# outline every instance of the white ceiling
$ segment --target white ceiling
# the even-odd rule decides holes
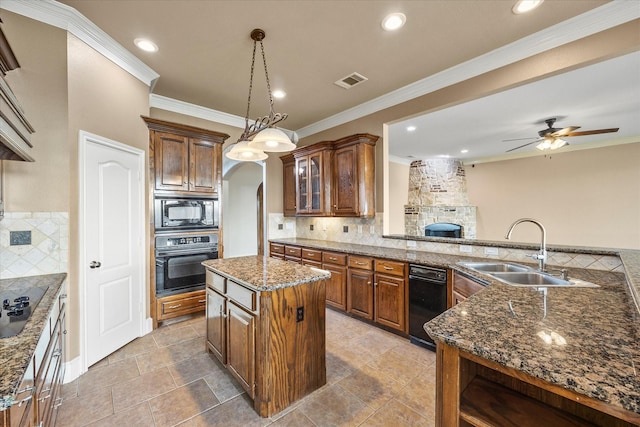
[[[397,104],[478,74],[639,17],[640,13],[632,3],[602,0],[546,0],[539,9],[527,15],[515,15],[510,11],[515,0],[458,0],[454,1],[368,0],[68,0],[56,1],[0,0],[0,7],[67,29],[101,52],[134,59],[148,69],[142,72],[151,80],[160,75],[152,89],[152,99],[173,101],[204,110],[227,113],[236,119],[245,115],[252,42],[248,35],[254,27],[266,30],[265,49],[273,89],[285,89],[287,97],[274,103],[276,111],[290,113],[282,127],[299,132],[302,137]],[[614,62],[613,74],[601,83],[586,83],[587,76],[556,82],[555,78],[433,113],[419,120],[417,131],[405,140],[404,123],[391,126],[390,153],[396,156],[431,156],[445,154],[461,158],[460,148],[470,149],[467,158],[494,157],[514,146],[500,140],[532,136],[546,125],[535,124],[551,116],[562,116],[555,127],[582,126],[583,130],[605,127],[620,127],[619,138],[633,129],[622,116],[627,112],[638,113],[638,105],[620,101],[638,91],[638,73],[623,78]],[[267,114],[268,106],[262,66],[258,58],[250,118]],[[407,24],[398,32],[384,32],[379,23],[388,12],[405,12]],[[347,91],[332,83],[353,72],[358,72],[370,80]],[[134,38],[149,37],[161,48],[156,54],[142,52],[133,45]],[[601,136],[571,138],[571,147],[596,139]],[[581,82],[570,96],[566,95],[569,87]],[[475,61],[483,67],[466,66]],[[614,100],[602,101],[615,93]],[[637,57],[632,70],[637,70]]]
[[[611,144],[640,141],[640,51],[586,67],[428,114],[395,123],[389,127],[390,153],[399,161],[409,161],[421,158],[448,156],[470,162],[476,159],[503,157],[506,151],[536,140],[539,130],[547,128],[545,119],[556,117],[555,129],[580,125],[579,131],[619,127],[619,131],[615,133],[570,137],[564,139],[570,144],[566,149],[601,144]],[[535,143],[512,152],[511,156],[519,156],[525,153],[538,152]],[[412,132],[407,131],[407,126],[415,126],[416,130]],[[531,140],[509,141],[502,140],[529,138]]]

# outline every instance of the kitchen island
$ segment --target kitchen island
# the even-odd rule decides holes
[[[269,417],[285,409],[294,402],[326,384],[325,339],[325,280],[331,276],[327,271],[260,256],[205,260],[207,291],[207,347],[227,368],[254,401],[254,408],[261,417]]]

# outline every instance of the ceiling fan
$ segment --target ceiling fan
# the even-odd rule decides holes
[[[533,139],[535,140],[522,145],[508,150],[505,152],[511,152],[535,143],[540,142],[536,147],[541,150],[552,149],[556,149],[568,144],[562,138],[567,137],[593,135],[593,134],[597,134],[617,132],[620,128],[613,128],[574,132],[581,127],[577,126],[572,126],[564,128],[554,128],[553,126],[557,118],[550,118],[543,121],[548,125],[548,127],[538,132],[539,137],[528,138],[510,139],[503,141],[512,141],[528,139]]]

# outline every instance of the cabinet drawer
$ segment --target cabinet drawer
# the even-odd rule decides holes
[[[373,259],[371,258],[355,256],[349,256],[349,267],[366,270],[373,270]]]
[[[270,253],[273,254],[284,254],[285,252],[285,246],[282,244],[274,243],[270,243]]]
[[[161,313],[165,315],[182,312],[189,313],[196,311],[199,309],[205,309],[206,301],[205,291],[198,291],[193,293],[189,293],[188,296],[181,298],[177,298],[169,300],[161,300],[160,304],[161,306]]]
[[[375,265],[375,271],[381,273],[397,276],[404,276],[405,272],[405,263],[391,261],[385,260],[376,260]]]
[[[223,277],[209,270],[206,270],[206,282],[207,286],[211,288],[216,290],[224,295],[226,292],[226,279]]]
[[[326,264],[330,264],[343,266],[347,265],[347,256],[346,254],[331,252],[323,252],[322,257],[322,261]]]
[[[256,311],[257,306],[256,301],[256,292],[249,289],[239,284],[229,280],[227,283],[227,294],[228,298],[251,311]]]
[[[310,249],[306,249],[306,248],[301,250],[302,256],[303,259],[321,262],[322,260],[322,252],[318,250]]]
[[[454,274],[454,280],[453,291],[467,298],[479,291],[485,288],[483,285],[467,277],[460,274]]]
[[[285,255],[288,256],[300,258],[301,256],[301,248],[299,247],[285,246]]]

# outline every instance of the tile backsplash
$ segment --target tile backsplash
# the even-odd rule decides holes
[[[5,216],[0,223],[0,279],[66,272],[68,263],[69,239],[69,216],[67,212],[5,212]],[[31,236],[27,241],[26,236]]]

